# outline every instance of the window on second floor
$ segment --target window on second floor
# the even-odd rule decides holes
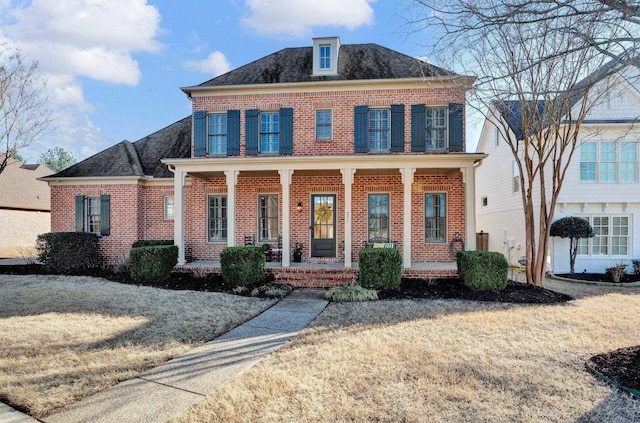
[[[279,114],[276,110],[275,112],[260,112],[260,153],[275,153],[279,152]]]
[[[318,109],[315,114],[316,120],[316,140],[321,140],[326,141],[332,139],[332,109]]]
[[[426,150],[445,150],[447,146],[447,107],[425,107],[425,132]]]
[[[638,151],[637,143],[633,142],[583,142],[580,147],[580,182],[599,182],[603,183],[620,182],[637,182],[638,178]]]
[[[369,144],[369,151],[389,151],[390,127],[390,110],[385,108],[375,108],[373,109],[369,109],[368,118]]]
[[[226,113],[216,113],[214,114],[208,114],[208,121],[209,122],[208,129],[208,154],[215,155],[227,155],[227,117]]]
[[[516,193],[520,191],[520,172],[517,161],[513,161],[512,164],[512,193]]]

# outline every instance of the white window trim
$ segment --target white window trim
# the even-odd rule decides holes
[[[617,213],[611,214],[597,214],[579,215],[576,216],[587,219],[590,225],[593,226],[593,217],[607,217],[609,221],[608,224],[607,246],[608,252],[607,254],[593,254],[593,247],[592,238],[582,238],[578,241],[579,245],[587,241],[587,254],[581,254],[578,249],[577,257],[608,258],[628,258],[632,257],[633,227],[632,229],[633,222],[632,215],[628,214],[621,214]],[[626,217],[628,225],[627,224],[628,233],[627,237],[628,241],[627,246],[627,255],[615,255],[611,253],[613,246],[612,241],[613,233],[612,226],[614,217]]]
[[[174,202],[173,205],[173,211],[175,214],[175,199],[173,195],[165,195],[163,198],[163,217],[165,221],[173,221],[174,219],[174,214],[173,214],[169,217],[168,210],[168,204],[167,202],[170,197]]]
[[[422,197],[423,207],[424,207],[422,216],[423,222],[422,224],[423,228],[423,242],[426,244],[437,244],[441,245],[447,243],[448,235],[449,214],[448,209],[449,204],[448,193],[446,192],[439,191],[437,192],[424,192]],[[444,195],[445,201],[445,215],[444,240],[442,241],[427,240],[426,231],[426,195]]]
[[[447,151],[449,147],[449,109],[447,105],[425,105],[425,137],[424,142],[426,151]],[[445,126],[444,129],[444,146],[441,148],[428,148],[427,143],[427,135],[432,129],[427,126],[427,111],[431,109],[443,109],[444,111]]]
[[[333,114],[333,109],[329,108],[317,108],[314,113],[315,117],[315,132],[314,134],[316,141],[322,142],[326,142],[334,140],[333,139],[333,121],[334,123]],[[317,137],[318,133],[318,117],[317,113],[320,111],[329,111],[331,115],[331,118],[330,123],[328,126],[330,127],[330,134],[328,139],[323,138],[319,138]]]
[[[391,112],[391,107],[382,107],[372,107],[368,108],[367,113],[367,147],[369,152],[382,153],[391,151],[391,119],[392,121]],[[371,146],[371,142],[370,135],[372,131],[370,127],[370,113],[375,110],[383,110],[387,111],[388,119],[387,117],[388,125],[385,131],[386,131],[388,135],[387,140],[387,149],[373,149]],[[383,130],[372,130],[378,132],[383,132]]]
[[[262,192],[257,195],[256,199],[257,211],[257,220],[256,224],[257,228],[257,242],[262,243],[266,243],[278,241],[278,239],[281,235],[280,223],[281,209],[280,195],[276,192]],[[278,226],[278,236],[274,239],[265,239],[261,238],[261,232],[260,221],[261,217],[260,212],[260,196],[275,196],[277,200],[278,208],[277,224]]]
[[[595,150],[596,154],[595,163],[595,181],[587,181],[582,179],[580,167],[583,162],[581,157],[579,157],[578,164],[578,181],[583,184],[612,184],[616,183],[627,184],[635,184],[640,181],[640,177],[639,173],[640,169],[640,155],[638,150],[640,143],[632,140],[613,140],[604,139],[596,141],[585,141],[583,144],[590,143],[595,143]],[[620,181],[621,148],[621,145],[624,143],[631,143],[636,145],[636,170],[635,181]],[[616,162],[601,162],[601,143],[614,143],[616,146]],[[615,181],[601,181],[601,163],[615,163]],[[580,147],[582,148],[582,143]]]
[[[313,39],[313,76],[333,75],[337,75],[339,48],[340,50],[340,42],[339,37],[322,37]],[[330,46],[330,67],[326,69],[320,68],[320,46]]]
[[[210,222],[211,218],[210,213],[210,197],[225,197],[228,201],[228,197],[226,193],[219,194],[215,194],[207,194],[206,199],[206,214],[207,218],[206,221],[206,237],[207,243],[226,243],[229,235],[228,230],[228,222],[229,216],[226,217],[227,221],[227,237],[220,239],[211,239],[209,229],[210,231]],[[227,205],[227,213],[228,211],[228,204]]]
[[[391,207],[392,201],[392,197],[391,192],[367,192],[367,207],[366,222],[366,226],[367,242],[369,239],[369,220],[370,216],[369,201],[369,197],[372,195],[386,195],[388,198],[388,226],[387,230],[388,234],[388,241],[392,242],[391,234],[392,222],[392,211]]]

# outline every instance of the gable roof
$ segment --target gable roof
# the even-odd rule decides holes
[[[0,175],[0,204],[0,208],[27,210],[50,211],[50,193],[48,184],[37,179],[49,175],[54,172],[44,165],[38,164],[24,164],[15,160],[9,159],[7,166]]]
[[[84,177],[120,177],[125,176],[163,178],[173,178],[172,174],[160,160],[166,158],[190,158],[191,140],[191,131],[192,117],[188,116],[164,128],[133,143],[125,140],[60,172],[50,176],[49,178]]]
[[[198,88],[243,85],[289,83],[298,83],[318,81],[338,81],[417,78],[444,76],[457,76],[456,74],[418,59],[376,44],[345,44],[340,46],[337,65],[338,69],[337,75],[313,76],[313,47],[286,48],[245,65],[196,86],[181,88],[187,94]]]

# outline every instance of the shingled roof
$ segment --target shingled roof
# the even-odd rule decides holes
[[[52,170],[45,166],[40,164],[24,164],[10,158],[7,166],[0,175],[0,209],[34,210],[43,211],[50,211],[50,193],[48,184],[37,179],[51,174]]]
[[[189,116],[133,143],[125,140],[54,175],[50,178],[77,177],[116,177],[127,176],[138,177],[171,178],[172,174],[160,160],[166,158],[190,158],[192,117]]]
[[[456,74],[423,61],[376,44],[345,44],[340,47],[337,64],[338,68],[337,75],[313,76],[313,47],[286,48],[196,86],[181,88],[187,93],[195,88],[241,85],[310,82],[317,81],[335,81],[420,78],[442,76],[455,76]]]

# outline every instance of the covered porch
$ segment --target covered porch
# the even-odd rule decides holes
[[[451,239],[463,241],[466,249],[475,249],[475,168],[486,155],[480,154],[446,154],[412,155],[313,156],[278,156],[206,158],[198,159],[163,159],[174,174],[174,240],[179,249],[179,265],[183,268],[216,264],[217,254],[194,254],[195,264],[187,263],[187,251],[194,242],[193,214],[187,205],[193,192],[207,191],[207,184],[214,184],[226,197],[226,236],[223,245],[202,242],[208,248],[241,245],[251,230],[245,228],[257,220],[253,207],[244,207],[255,199],[255,192],[262,192],[256,185],[267,184],[266,192],[277,192],[280,204],[278,220],[279,236],[278,248],[283,252],[280,262],[268,264],[268,268],[288,269],[315,268],[319,266],[357,270],[357,252],[367,239],[367,217],[366,192],[391,191],[389,205],[393,226],[388,229],[388,237],[401,252],[406,273],[438,270],[437,267],[449,267],[441,272],[455,272],[455,264],[446,250]],[[435,247],[424,240],[424,205],[420,199],[424,192],[446,192],[450,198],[449,212],[452,217],[444,239],[437,246],[439,256],[428,256]],[[317,238],[313,220],[319,210],[313,210],[316,198],[332,199],[331,253],[326,257],[327,261],[294,263],[290,253],[299,240],[306,244],[305,259],[320,259],[311,245]]]

